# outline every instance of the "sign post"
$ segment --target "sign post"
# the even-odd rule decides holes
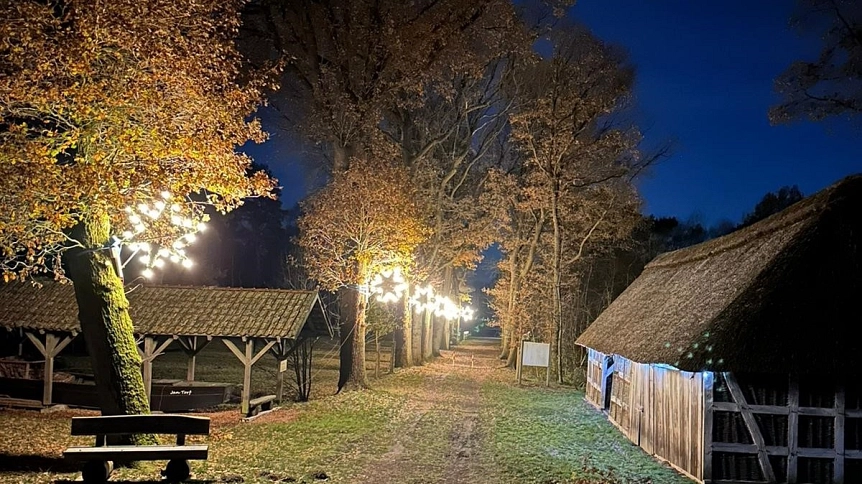
[[[517,372],[518,384],[521,384],[522,372],[522,366],[542,367],[546,368],[546,386],[549,386],[550,374],[550,344],[546,343],[539,343],[524,341],[522,340],[518,350],[518,365]]]

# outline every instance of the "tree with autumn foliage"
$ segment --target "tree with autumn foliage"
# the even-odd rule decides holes
[[[352,162],[347,170],[335,174],[330,183],[303,203],[303,214],[298,223],[300,232],[299,241],[308,273],[326,289],[333,291],[339,290],[344,306],[353,308],[341,327],[342,353],[351,357],[342,359],[339,389],[367,388],[365,361],[366,319],[368,284],[374,274],[387,267],[410,267],[415,249],[428,235],[428,229],[422,222],[416,206],[407,171],[401,166],[380,158]]]
[[[591,245],[623,234],[632,227],[637,211],[637,198],[629,179],[651,160],[642,156],[638,148],[640,136],[636,128],[617,119],[616,115],[625,107],[634,78],[621,53],[597,40],[587,29],[561,23],[548,36],[554,49],[549,58],[520,58],[510,89],[517,100],[510,116],[513,170],[493,179],[500,186],[488,190],[489,195],[496,195],[487,205],[500,221],[502,244],[507,256],[501,263],[503,289],[494,292],[496,309],[504,326],[504,357],[511,357],[523,332],[523,317],[519,309],[526,309],[533,319],[549,316],[543,331],[532,331],[533,335],[551,344],[553,365],[558,381],[562,381],[563,345],[567,288],[578,276],[569,269],[589,251]],[[528,301],[524,294],[529,292],[536,295]]]
[[[241,75],[241,61],[233,42],[238,30],[240,1],[91,0],[39,1],[0,2],[0,156],[0,243],[4,278],[24,278],[47,272],[63,278],[61,258],[64,254],[75,289],[82,331],[91,357],[103,414],[148,413],[148,409],[126,296],[109,250],[123,231],[134,230],[138,240],[164,245],[183,229],[166,218],[149,221],[145,232],[133,229],[124,208],[153,203],[172,193],[170,204],[195,224],[203,221],[205,205],[225,211],[239,205],[244,197],[269,194],[274,182],[263,174],[247,175],[251,160],[234,149],[250,140],[262,141],[265,136],[256,120],[246,120],[260,102],[263,84]]]
[[[293,127],[324,150],[332,174],[338,174],[354,163],[372,158],[369,153],[383,146],[394,146],[396,156],[409,168],[423,215],[432,225],[440,225],[439,235],[420,249],[421,278],[443,280],[444,267],[471,265],[486,242],[467,240],[478,231],[461,223],[471,219],[476,182],[484,166],[475,160],[484,157],[486,150],[474,151],[473,134],[493,132],[498,123],[485,124],[487,114],[497,108],[499,78],[494,78],[493,64],[517,45],[530,47],[520,26],[514,5],[507,0],[422,0],[417,2],[356,0],[352,2],[263,0],[250,5],[246,12],[244,45],[261,60],[276,58],[285,61],[282,95],[272,101]],[[411,348],[409,311],[403,311],[403,338],[399,340],[399,361],[409,363],[407,348]],[[422,363],[422,352],[415,353],[413,362]],[[496,117],[505,119],[505,112],[498,111]],[[456,215],[461,209],[466,217]]]

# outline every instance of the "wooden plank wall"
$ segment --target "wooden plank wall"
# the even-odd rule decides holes
[[[602,384],[603,364],[605,356],[604,354],[588,348],[588,359],[586,375],[587,382],[585,392],[587,401],[594,406],[599,409],[603,408]]]
[[[683,372],[661,366],[632,363],[616,355],[617,367],[612,386],[611,419],[630,440],[648,452],[666,461],[696,480],[702,482],[703,461],[704,399],[703,374]]]

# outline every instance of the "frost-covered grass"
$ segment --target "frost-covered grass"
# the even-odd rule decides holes
[[[488,429],[489,440],[488,445],[501,472],[512,482],[530,482],[543,483],[582,478],[586,482],[602,482],[598,475],[611,475],[616,478],[607,482],[667,484],[684,484],[692,482],[651,458],[617,431],[602,415],[586,403],[582,392],[560,389],[522,388],[490,382],[483,386],[482,391],[488,410],[483,416],[483,423]]]

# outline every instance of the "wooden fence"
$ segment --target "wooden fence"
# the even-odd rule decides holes
[[[702,479],[704,452],[704,396],[703,373],[689,373],[657,365],[638,364],[614,355],[614,372],[611,389],[610,419],[630,440],[648,452],[666,461],[679,470],[698,481]]]

